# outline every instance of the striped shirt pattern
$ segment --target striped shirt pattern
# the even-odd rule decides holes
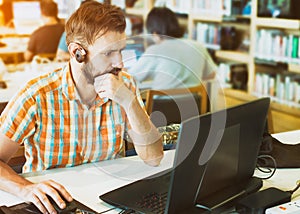
[[[124,145],[123,140],[125,132],[130,128],[125,112],[120,105],[106,98],[102,99],[97,96],[93,106],[89,109],[81,102],[72,79],[69,65],[63,68],[29,81],[25,87],[10,101],[7,107],[0,117],[0,131],[14,141],[25,146],[25,152],[26,162],[23,168],[23,172],[28,172],[44,170],[59,167],[66,167],[103,160],[116,158],[124,154]],[[124,72],[123,79],[125,83],[138,97],[140,104],[143,105],[139,92],[136,88],[136,84],[129,74]]]

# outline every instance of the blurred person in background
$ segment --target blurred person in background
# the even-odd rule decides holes
[[[58,7],[56,3],[51,0],[42,0],[41,3],[41,11],[42,19],[44,24],[32,33],[29,40],[26,52],[24,54],[24,58],[26,62],[30,62],[35,55],[42,54],[49,54],[51,60],[53,59],[56,53],[58,44],[61,36],[64,31],[64,24],[60,23],[58,17]]]
[[[196,86],[200,84],[202,80],[213,79],[217,70],[217,67],[213,61],[205,47],[197,41],[182,38],[183,34],[183,30],[179,24],[179,22],[175,13],[166,7],[154,7],[149,13],[146,20],[146,26],[147,32],[151,34],[155,44],[148,47],[144,53],[134,65],[129,68],[129,73],[134,76],[138,82],[141,89],[146,88],[157,89],[155,90],[164,89],[183,88]]]

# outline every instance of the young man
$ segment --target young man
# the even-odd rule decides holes
[[[43,213],[47,212],[51,213],[56,212],[46,196],[52,197],[62,209],[65,204],[59,193],[68,201],[72,200],[71,196],[63,186],[54,181],[47,181],[40,183],[33,183],[18,175],[6,164],[10,158],[17,150],[21,143],[25,145],[26,162],[23,168],[23,172],[44,170],[56,167],[67,167],[92,162],[115,158],[124,153],[124,135],[131,139],[140,158],[146,163],[153,166],[158,165],[163,157],[162,140],[160,135],[149,119],[142,106],[142,100],[131,76],[122,70],[123,66],[121,52],[125,45],[125,20],[123,12],[117,7],[92,1],[82,5],[69,19],[66,24],[66,38],[70,55],[69,64],[63,68],[49,74],[30,81],[10,102],[0,118],[0,189],[11,193],[27,201],[33,202]]]
[[[56,3],[48,0],[43,0],[45,1],[41,1],[41,12],[42,18],[44,25],[40,27],[32,33],[29,40],[27,49],[24,54],[25,61],[30,62],[36,54],[56,54],[58,44],[61,36],[64,31],[64,24],[59,23],[58,16],[58,7]]]

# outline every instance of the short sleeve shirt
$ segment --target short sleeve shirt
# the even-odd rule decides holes
[[[27,49],[31,52],[35,54],[46,53],[51,53],[55,54],[62,34],[63,34],[64,30],[64,25],[62,24],[56,24],[54,25],[46,25],[39,28],[35,31],[31,35],[29,40]]]
[[[196,41],[185,39],[166,39],[160,43],[149,46],[137,62],[133,66],[129,68],[129,73],[134,76],[138,83],[141,83],[141,88],[144,82],[148,83],[151,82],[151,89],[161,90],[162,89],[168,89],[194,87],[201,84],[203,79],[217,71],[217,67],[213,61],[205,47],[203,45]]]
[[[81,102],[72,79],[69,65],[64,68],[29,81],[25,87],[10,101],[0,118],[0,132],[4,134],[12,140],[25,146],[25,152],[26,162],[23,168],[23,172],[39,171],[57,167],[66,167],[103,160],[116,158],[123,155],[124,144],[123,140],[126,130],[130,128],[125,112],[120,105],[106,98],[102,99],[97,96],[92,107],[88,108]],[[135,87],[135,83],[131,76],[124,72],[123,79],[125,83],[138,97],[140,104],[143,105],[139,92]]]

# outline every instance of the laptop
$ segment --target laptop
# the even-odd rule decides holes
[[[132,183],[106,193],[99,196],[100,199],[110,204],[121,208],[134,210],[139,213],[190,213],[209,212],[220,210],[228,205],[248,194],[259,190],[262,185],[262,180],[253,176],[265,125],[270,102],[270,98],[262,98],[254,101],[219,111],[193,117],[181,123],[178,140],[177,141],[173,167],[170,169]]]
[[[12,5],[13,15],[13,20],[16,33],[19,34],[30,35],[31,33],[42,25],[41,10],[40,5],[40,1],[13,1]]]

